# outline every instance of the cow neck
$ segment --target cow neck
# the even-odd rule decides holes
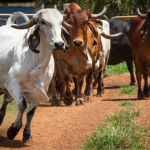
[[[142,34],[141,33],[141,38],[144,39],[145,37],[145,33],[147,28],[150,24],[150,22],[146,23],[144,26],[144,30]]]
[[[39,53],[34,53],[34,52],[30,50],[30,56],[32,60],[32,62],[34,65],[34,67],[36,67],[40,65],[40,66],[45,68],[48,64],[48,63],[50,60],[52,53],[52,51],[50,47],[46,42],[46,39],[45,38],[41,38],[40,41],[40,43],[36,49],[40,51]],[[39,33],[40,35],[40,37],[44,37],[46,36],[41,36],[41,33]]]

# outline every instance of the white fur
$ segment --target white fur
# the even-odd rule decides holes
[[[31,27],[29,30],[25,29],[24,30],[11,28],[10,25],[7,25],[0,27],[0,66],[0,88],[4,91],[8,91],[12,98],[18,101],[21,93],[27,100],[32,101],[40,102],[41,101],[49,101],[48,97],[46,93],[54,72],[54,60],[52,55],[52,51],[55,47],[54,42],[63,42],[61,35],[61,25],[63,18],[61,14],[57,10],[53,9],[44,9],[41,10],[33,16],[39,26],[40,43],[37,49],[41,52],[37,54],[31,51],[28,45],[28,38],[31,33],[35,27]],[[47,25],[42,25],[41,20],[45,21]]]
[[[110,34],[110,27],[108,21],[104,20],[101,20],[103,23],[102,29],[101,29],[98,28],[98,31],[101,36],[102,50],[100,54],[100,56],[98,60],[95,65],[95,69],[99,69],[98,68],[100,69],[99,71],[103,71],[102,70],[105,69],[106,66],[109,58],[110,48],[110,39],[108,39],[104,38],[101,34],[101,31],[103,30],[105,33]],[[101,64],[102,66],[103,67],[99,68],[100,66]]]

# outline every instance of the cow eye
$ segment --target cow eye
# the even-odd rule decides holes
[[[43,21],[41,21],[42,25],[46,25],[47,24]]]
[[[88,22],[88,20],[86,20],[85,23],[86,25]]]

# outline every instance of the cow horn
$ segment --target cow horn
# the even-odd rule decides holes
[[[69,35],[68,31],[62,26],[62,30],[63,29],[65,33]]]
[[[68,29],[72,27],[71,25],[64,21],[63,20],[62,25],[67,29]]]
[[[17,29],[25,29],[29,28],[37,23],[35,21],[32,17],[32,19],[22,24],[12,25],[10,26]]]
[[[1,23],[2,22],[6,22],[8,20],[6,19],[0,18]]]
[[[124,34],[120,32],[120,33],[110,35],[106,34],[103,30],[101,33],[101,34],[104,38],[109,39],[113,39],[119,36],[123,35]]]
[[[66,19],[67,18],[67,14],[63,14],[63,18]]]
[[[104,15],[107,9],[106,8],[105,6],[103,10],[101,10],[103,11],[98,14],[91,14],[91,18],[93,19],[97,19]]]
[[[108,20],[108,18],[105,14],[104,16],[103,14],[102,19],[107,20]]]
[[[143,19],[146,19],[147,18],[147,14],[142,14],[139,10],[139,8],[137,8],[137,12],[138,16],[139,17]]]

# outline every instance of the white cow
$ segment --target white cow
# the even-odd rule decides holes
[[[1,124],[5,115],[6,109],[7,104],[14,99],[16,102],[18,109],[18,113],[17,117],[15,121],[7,131],[7,135],[9,139],[13,139],[17,134],[22,126],[22,118],[23,114],[27,107],[26,100],[30,101],[30,104],[26,112],[27,116],[27,120],[23,135],[23,142],[25,142],[32,139],[30,131],[30,126],[33,115],[36,108],[39,102],[45,102],[50,100],[46,94],[51,80],[53,76],[54,70],[54,61],[52,53],[52,50],[65,49],[66,45],[61,37],[62,23],[69,27],[71,26],[67,24],[63,21],[63,18],[59,11],[55,9],[42,9],[35,14],[32,19],[25,23],[20,25],[12,25],[10,24],[16,16],[11,18],[12,21],[8,21],[6,25],[0,27],[0,82],[0,87],[1,91],[5,94],[3,104],[0,110],[0,124]]]
[[[116,38],[117,37],[121,35],[122,35],[122,33],[118,33],[116,34],[110,35],[110,27],[109,22],[105,20],[101,20],[102,24],[102,28],[98,28],[98,31],[101,36],[102,50],[100,54],[100,56],[98,60],[95,65],[95,74],[94,72],[95,81],[93,83],[93,87],[95,87],[98,82],[97,92],[97,96],[98,96],[102,97],[103,93],[103,87],[104,85],[103,80],[104,72],[105,72],[109,57],[110,51],[110,39]],[[105,32],[105,36],[104,34]]]

